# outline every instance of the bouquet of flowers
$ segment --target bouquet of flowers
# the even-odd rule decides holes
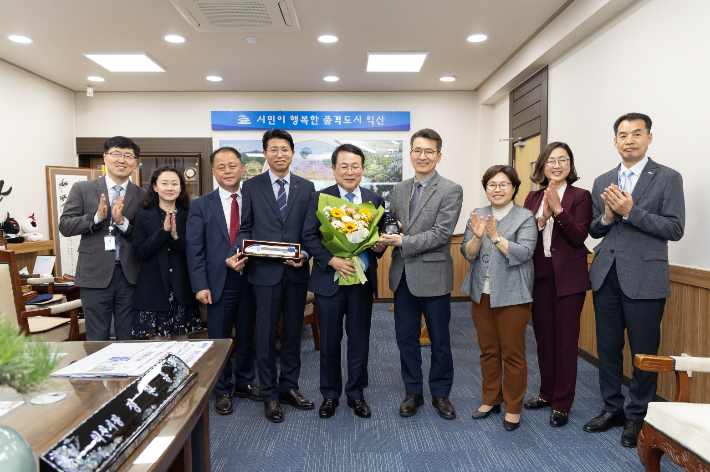
[[[317,216],[321,223],[320,230],[323,237],[322,244],[335,256],[344,258],[355,264],[356,276],[344,279],[336,270],[334,280],[339,278],[339,285],[349,285],[357,283],[364,283],[368,280],[364,273],[365,267],[358,255],[378,242],[379,238],[378,223],[384,213],[384,209],[381,205],[377,210],[372,203],[355,204],[337,197],[321,193],[319,196]]]

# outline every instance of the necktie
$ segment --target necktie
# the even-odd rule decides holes
[[[229,231],[230,241],[230,245],[233,245],[235,239],[240,227],[239,210],[239,205],[237,199],[237,193],[231,195],[232,199],[230,219],[230,227]]]
[[[409,212],[409,219],[411,220],[419,200],[422,186],[420,182],[416,181],[414,185],[414,192],[412,196],[410,201]]]
[[[120,193],[123,187],[117,185],[112,188],[114,192],[112,199],[111,199],[109,211],[112,211],[113,206],[120,196]],[[119,250],[120,248],[118,244],[115,244],[115,260],[119,260]],[[112,226],[115,226],[115,222],[113,222],[113,218],[111,213],[111,218]],[[117,232],[114,228],[113,235],[117,234]]]
[[[282,179],[277,179],[276,182],[280,185],[278,192],[277,201],[277,205],[280,211],[283,220],[285,219],[286,211],[287,200],[287,196],[285,191],[285,187],[286,181]]]
[[[625,177],[624,190],[626,190],[630,195],[632,192],[632,184],[631,177],[633,173],[630,169],[626,169],[624,173],[625,173]]]
[[[361,259],[364,264],[365,270],[367,270],[369,266],[369,259],[365,250],[356,256]],[[355,193],[347,193],[345,196],[350,202],[354,202]]]

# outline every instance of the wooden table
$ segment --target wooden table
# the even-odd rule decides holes
[[[231,339],[219,339],[194,365],[193,370],[198,373],[198,380],[184,396],[128,458],[118,470],[135,472],[177,470],[182,471],[210,471],[209,397],[224,366],[232,343]],[[23,396],[7,388],[0,390],[0,400],[25,401],[25,403],[0,417],[0,423],[16,430],[29,442],[37,458],[135,379],[135,377],[119,378],[74,379],[52,378],[43,384],[43,388],[38,392]],[[68,352],[62,359],[58,369],[87,356],[110,344],[109,342],[79,342],[52,343],[59,352]],[[154,464],[132,464],[155,437],[176,437]],[[33,405],[29,402],[36,394],[63,391],[68,396],[58,403],[39,406]]]

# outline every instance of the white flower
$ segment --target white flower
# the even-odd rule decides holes
[[[342,228],[344,228],[344,223],[338,220],[333,220],[331,223],[332,226],[337,229]]]
[[[348,215],[345,215],[341,217],[341,219],[344,223],[348,223],[353,221],[353,218]]]
[[[359,220],[361,219],[361,215],[359,213],[355,213],[353,216],[353,217],[355,220]]]

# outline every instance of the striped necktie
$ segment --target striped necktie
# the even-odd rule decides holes
[[[287,199],[285,188],[286,181],[282,179],[277,179],[276,181],[279,185],[277,200],[277,205],[279,209],[281,214],[282,220],[285,220],[286,213]]]
[[[365,270],[367,270],[369,266],[369,259],[365,250],[356,256],[361,259],[364,264]],[[349,202],[354,202],[355,193],[347,193],[345,196],[347,200],[351,201]]]

